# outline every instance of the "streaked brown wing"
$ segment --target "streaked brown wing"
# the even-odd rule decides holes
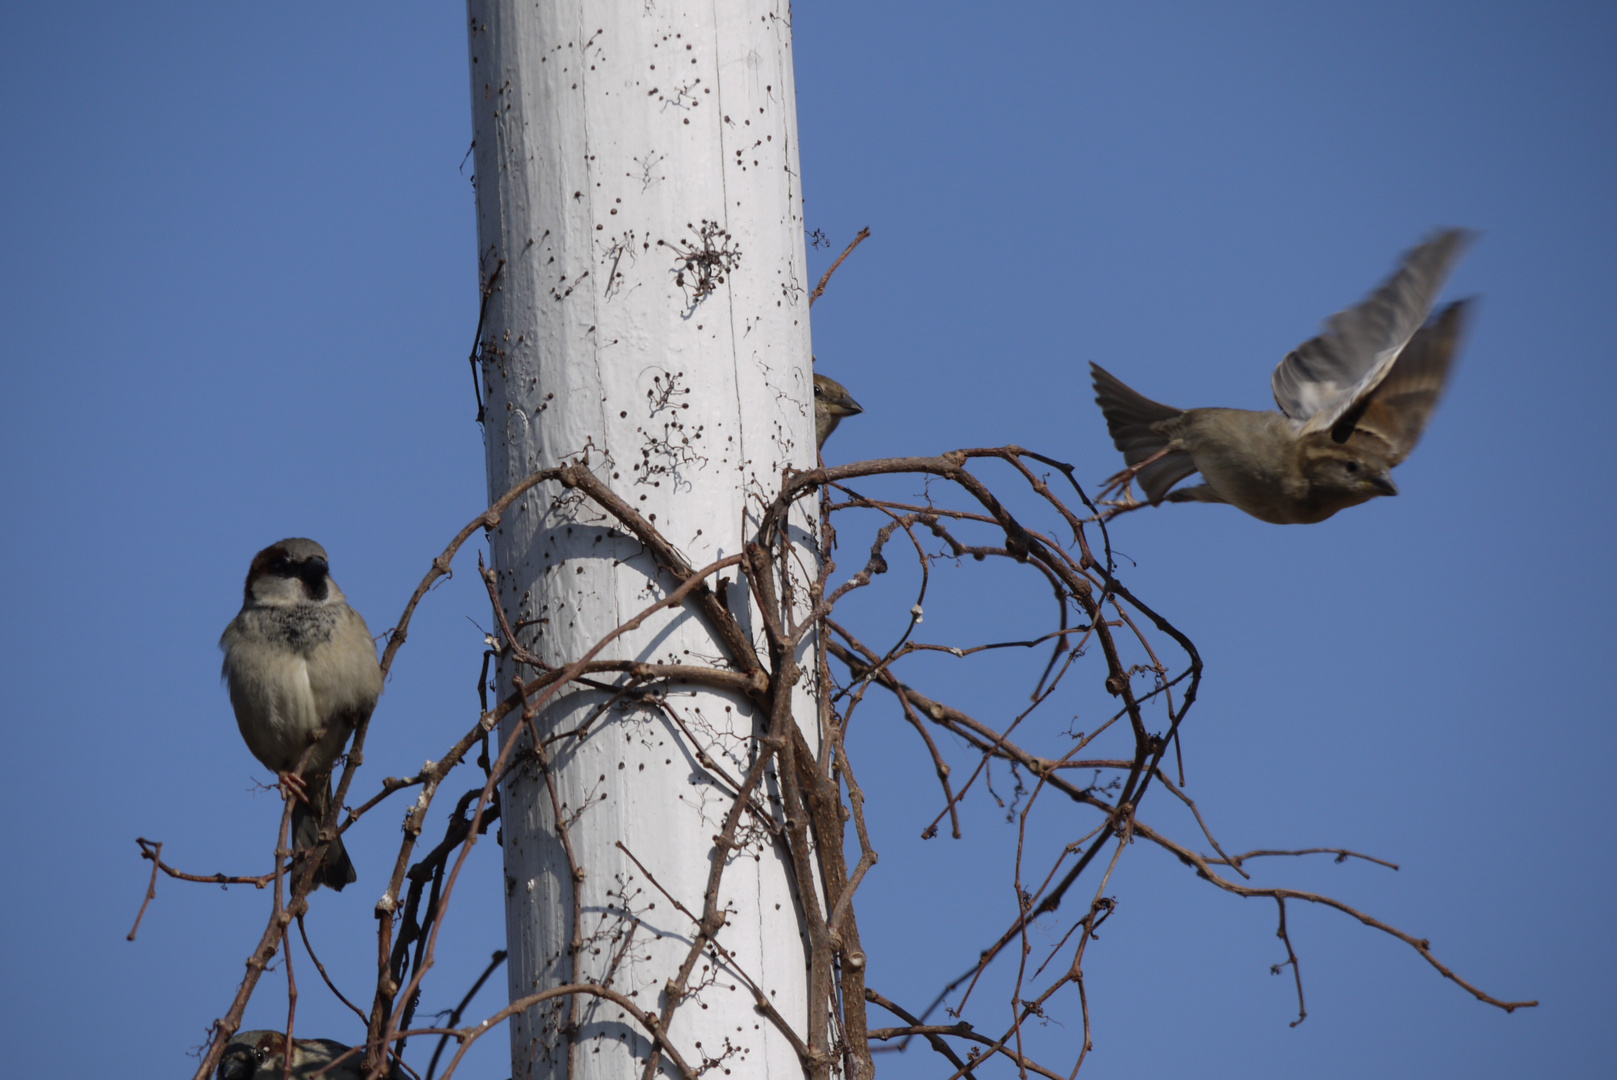
[[[1450,269],[1472,236],[1462,229],[1441,230],[1405,255],[1399,270],[1363,302],[1328,319],[1325,333],[1302,344],[1278,365],[1272,377],[1273,395],[1282,412],[1302,425],[1303,433],[1332,429],[1342,417],[1381,383],[1425,321]]]
[[[1367,398],[1358,416],[1344,416],[1343,421],[1352,421],[1352,440],[1370,442],[1391,467],[1404,461],[1417,444],[1443,392],[1451,370],[1472,301],[1462,300],[1448,305],[1413,337],[1387,375]]]

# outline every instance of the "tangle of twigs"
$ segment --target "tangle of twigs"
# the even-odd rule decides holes
[[[921,1037],[940,1057],[949,1077],[976,1077],[997,1062],[1021,1075],[1069,1077],[1081,1068],[1091,1044],[1085,954],[1117,906],[1107,887],[1124,852],[1136,841],[1159,845],[1218,890],[1276,902],[1285,957],[1274,969],[1292,968],[1303,1020],[1302,978],[1285,917],[1287,900],[1329,907],[1400,941],[1479,1000],[1509,1011],[1536,1003],[1495,999],[1449,970],[1420,939],[1326,895],[1248,885],[1220,874],[1253,858],[1309,852],[1223,853],[1184,790],[1183,765],[1170,779],[1165,760],[1197,698],[1203,668],[1193,642],[1119,580],[1103,528],[1099,552],[1091,548],[1084,517],[1052,488],[1052,479],[1093,514],[1069,466],[1015,445],[856,463],[785,474],[744,550],[701,568],[689,567],[664,535],[580,461],[535,473],[462,529],[435,560],[389,636],[382,667],[394,664],[417,605],[478,530],[493,529],[518,498],[541,483],[557,484],[637,540],[674,587],[565,666],[545,665],[522,649],[484,569],[496,623],[490,650],[518,659],[537,675],[513,683],[502,700],[483,702],[463,731],[415,777],[384,779],[377,794],[336,820],[362,760],[368,726],[358,729],[325,828],[347,830],[399,790],[419,788],[377,916],[379,970],[361,1053],[369,1077],[400,1067],[411,1036],[436,1035],[430,1074],[453,1041],[442,1077],[452,1076],[470,1046],[505,1019],[545,1002],[564,1006],[569,1040],[576,1037],[581,1002],[609,1000],[637,1023],[649,1047],[644,1076],[664,1071],[692,1080],[725,1059],[672,1039],[669,1025],[711,964],[741,977],[762,1016],[795,1048],[807,1077],[873,1076],[873,1048]],[[551,762],[588,728],[542,731],[535,718],[553,696],[578,685],[650,703],[667,712],[727,798],[704,895],[692,904],[668,891],[625,846],[650,886],[694,925],[684,962],[668,974],[655,1012],[603,982],[575,978],[513,1002],[468,1027],[458,1024],[470,994],[444,1027],[411,1027],[460,870],[480,837],[500,815],[499,783],[519,763],[539,770],[556,801]],[[1017,785],[1007,810],[1018,826],[1012,886],[1018,909],[975,950],[971,967],[926,1008],[911,1010],[869,987],[854,898],[877,862],[845,733],[873,690],[914,730],[939,787],[940,807],[927,836],[947,817],[957,837],[964,800],[1008,772]],[[726,854],[760,827],[786,846],[808,940],[808,1017],[794,1022],[779,1012],[724,942]],[[1052,598],[1045,628],[1014,641],[947,646],[916,639],[934,567],[990,560],[1018,568]],[[154,870],[141,913],[155,896],[158,872],[180,880],[273,887],[272,909],[237,994],[215,1029],[195,1078],[211,1076],[267,964],[289,944],[288,925],[304,917],[319,850],[289,857],[284,816],[272,871],[258,875],[187,875],[162,861],[162,844],[139,841]],[[977,718],[900,678],[899,669],[921,657],[971,657],[1039,649],[1049,652],[1024,707],[1000,727]],[[684,683],[742,695],[763,717],[742,772],[727,771],[694,736],[662,691]],[[890,571],[889,547],[900,536],[918,568],[909,616],[891,644],[873,645],[833,616],[838,604]],[[610,641],[669,608],[693,612],[711,632],[715,661],[674,665],[598,659]],[[1111,701],[1111,712],[1055,755],[1032,750],[1036,714],[1081,678]],[[1036,1060],[1024,1026],[1044,1017],[1073,990],[1085,1034],[1074,1059],[1058,1064]],[[963,1018],[995,963],[1009,965],[1009,1021],[981,1032],[967,1022],[928,1022],[938,1004]],[[1215,854],[1203,855],[1142,819],[1144,801],[1159,788],[1190,808]],[[437,793],[476,746],[482,775],[458,797],[439,842],[423,855],[415,852]],[[835,543],[845,520],[870,527],[869,555],[851,578],[833,586]],[[722,571],[742,569],[763,624],[757,640],[742,627],[723,594]],[[791,687],[805,676],[797,659],[815,634],[819,715],[794,714]],[[1071,815],[1070,842],[1054,851],[1037,851],[1028,826],[1034,812]],[[921,501],[863,495],[850,484],[895,478],[929,485]],[[1053,945],[1029,927],[1058,913],[1086,871],[1085,897]],[[819,546],[787,525],[801,501],[818,501]],[[575,881],[587,874],[571,843],[562,805],[551,806]],[[966,778],[947,761],[936,733],[967,752]],[[980,475],[998,468],[1010,478],[1009,494],[998,493]],[[789,595],[802,566],[815,567],[806,597]],[[860,857],[849,867],[843,838],[851,821]],[[896,1018],[897,1025],[871,1027],[869,1003]],[[583,916],[574,899],[574,948],[581,947]],[[289,965],[288,1040],[297,997]],[[627,949],[635,931],[629,924],[612,947]],[[1035,527],[1031,514],[1042,514],[1055,528]],[[1371,857],[1332,848],[1337,859]]]

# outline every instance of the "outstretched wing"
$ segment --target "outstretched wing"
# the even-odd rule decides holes
[[[1271,378],[1275,400],[1283,413],[1301,424],[1301,434],[1332,429],[1344,415],[1361,403],[1384,379],[1425,322],[1448,273],[1473,235],[1465,230],[1449,229],[1440,231],[1405,255],[1399,270],[1362,303],[1330,317],[1324,333],[1300,345],[1279,364]]]
[[[1390,468],[1402,462],[1415,447],[1445,387],[1472,302],[1465,300],[1450,304],[1415,335],[1381,383],[1354,409],[1343,416],[1331,433],[1338,442],[1363,440],[1371,443]]]

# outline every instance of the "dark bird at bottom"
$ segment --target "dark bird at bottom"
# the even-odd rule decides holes
[[[1448,229],[1436,232],[1405,255],[1398,270],[1365,301],[1330,318],[1323,333],[1294,349],[1276,368],[1271,382],[1279,412],[1216,408],[1177,409],[1146,398],[1097,365],[1091,364],[1093,383],[1114,444],[1124,454],[1127,467],[1109,479],[1101,494],[1105,518],[1140,506],[1129,487],[1137,479],[1151,506],[1166,501],[1228,503],[1263,521],[1280,524],[1314,523],[1375,497],[1398,494],[1389,472],[1413,451],[1443,391],[1472,302],[1464,300],[1449,304],[1427,320],[1448,273],[1473,236],[1465,230]],[[1200,472],[1202,484],[1173,491],[1174,483]]]
[[[286,1073],[284,1031],[253,1030],[236,1034],[226,1046],[215,1074],[216,1080],[282,1080]],[[346,1057],[341,1063],[332,1068],[331,1063],[349,1051],[350,1047],[336,1040],[297,1038],[294,1042],[291,1076],[296,1080],[361,1080],[365,1074],[363,1067],[363,1049]],[[407,1073],[395,1062],[387,1075],[392,1080],[403,1080]]]

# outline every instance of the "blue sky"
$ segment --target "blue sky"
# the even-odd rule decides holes
[[[1403,491],[1312,527],[1268,527],[1226,507],[1168,506],[1118,521],[1127,582],[1198,642],[1208,675],[1184,735],[1191,791],[1226,848],[1347,845],[1403,867],[1291,862],[1259,868],[1259,882],[1325,890],[1432,941],[1441,959],[1492,993],[1544,1002],[1511,1016],[1477,1003],[1402,947],[1328,911],[1292,910],[1310,1017],[1298,1028],[1269,904],[1221,895],[1154,850],[1131,850],[1111,889],[1121,904],[1087,964],[1097,1046],[1083,1076],[1603,1076],[1617,1047],[1613,892],[1612,525],[1606,414],[1617,393],[1608,323],[1617,293],[1617,18],[1607,4],[799,4],[794,19],[806,217],[834,246],[811,254],[815,275],[861,225],[874,231],[814,310],[818,361],[865,405],[828,447],[833,461],[1017,442],[1071,462],[1093,483],[1117,467],[1083,370],[1096,360],[1151,397],[1181,405],[1267,406],[1270,368],[1332,312],[1360,298],[1435,224],[1482,230],[1447,294],[1481,299],[1451,390],[1398,481]],[[0,276],[4,482],[3,703],[14,754],[0,804],[13,835],[1,930],[8,1068],[17,1075],[101,1076],[113,1047],[124,1075],[174,1075],[228,1001],[268,907],[266,895],[164,882],[136,944],[123,941],[147,880],[133,837],[161,838],[172,861],[199,871],[256,867],[278,809],[233,727],[214,649],[253,551],[282,535],[314,535],[330,549],[337,578],[377,632],[390,625],[434,554],[482,505],[485,472],[465,358],[477,314],[463,9],[453,5],[10,5],[0,14]],[[890,708],[872,703],[856,741],[882,861],[860,897],[871,984],[899,1001],[922,1002],[1000,930],[1014,901],[998,860],[1014,833],[987,799],[971,802],[963,841],[917,839],[939,805],[926,756]],[[367,758],[371,779],[412,772],[469,722],[486,609],[473,573],[431,596],[395,669]],[[502,939],[496,847],[484,844],[460,893],[423,1012],[452,1005]],[[381,822],[349,843],[362,880],[341,896],[319,895],[322,958],[351,986],[365,984],[374,901],[395,835]],[[992,719],[1017,706],[978,676],[939,668],[936,685]],[[354,1037],[303,963],[300,1031]],[[961,585],[959,614],[927,619],[937,638],[998,618]],[[879,1060],[883,1076],[938,1075],[918,1049]],[[247,1022],[272,1027],[285,1018],[272,976]],[[1073,1006],[1039,1036],[1057,1048],[1080,1037]],[[497,1038],[465,1076],[505,1076]]]

